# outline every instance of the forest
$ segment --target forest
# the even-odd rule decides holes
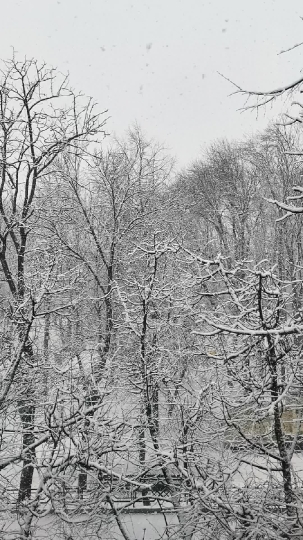
[[[301,201],[303,197],[301,116],[269,126],[265,131],[240,141],[217,140],[190,165],[178,171],[173,160],[157,142],[147,139],[140,127],[134,124],[122,139],[106,136],[106,111],[99,111],[93,100],[75,92],[61,73],[35,61],[5,61],[0,84],[0,314],[0,539],[11,540],[33,538],[133,540],[124,519],[133,509],[161,514],[164,525],[156,538],[170,540],[303,539],[303,461],[303,354],[303,230]],[[290,90],[298,91],[298,83],[263,97],[267,102]],[[44,536],[39,528],[43,521],[51,520]],[[144,530],[138,540],[147,539]]]

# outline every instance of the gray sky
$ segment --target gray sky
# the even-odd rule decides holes
[[[233,90],[230,84],[218,75],[218,71],[246,88],[266,90],[297,78],[303,68],[302,61],[303,45],[286,54],[278,55],[279,51],[303,40],[303,5],[301,0],[213,0],[209,2],[202,0],[2,0],[0,44],[1,58],[10,58],[13,46],[21,57],[34,57],[56,67],[64,73],[68,72],[74,88],[94,97],[102,109],[109,109],[108,132],[121,136],[135,120],[147,135],[163,143],[182,166],[199,156],[201,149],[215,139],[223,137],[240,139],[245,133],[249,134],[264,127],[273,112],[260,113],[258,120],[255,113],[240,114],[237,110],[245,103],[239,96],[227,97]]]

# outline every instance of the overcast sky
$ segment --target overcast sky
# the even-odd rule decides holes
[[[108,132],[120,136],[136,120],[147,136],[162,142],[182,166],[199,156],[201,149],[214,140],[223,137],[239,139],[265,126],[272,112],[261,113],[257,119],[255,113],[241,113],[237,110],[245,103],[239,96],[227,97],[233,90],[232,86],[218,75],[218,71],[248,89],[267,90],[299,77],[302,68],[303,46],[283,55],[278,52],[303,40],[303,0],[210,0],[52,0],[1,0],[1,14],[0,50],[2,59],[11,57],[13,47],[23,57],[36,58],[69,73],[74,88],[94,97],[102,109],[109,109]]]

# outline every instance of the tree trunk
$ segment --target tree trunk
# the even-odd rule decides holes
[[[271,338],[268,338],[269,352],[268,350],[270,360],[269,364],[271,372],[271,399],[274,404],[274,430],[278,448],[279,454],[282,459],[281,466],[283,479],[284,497],[288,516],[293,516],[295,510],[293,506],[294,500],[294,496],[292,484],[291,469],[290,458],[289,460],[282,424],[279,403],[277,403],[279,392],[277,368],[277,359],[275,354],[274,345]]]
[[[34,444],[35,440],[34,431],[35,405],[30,403],[33,397],[29,396],[28,402],[19,402],[19,412],[22,424],[22,448],[24,452],[23,465],[21,473],[17,503],[21,503],[25,500],[31,498],[31,493],[34,469],[35,455],[35,449],[27,449],[30,445]]]

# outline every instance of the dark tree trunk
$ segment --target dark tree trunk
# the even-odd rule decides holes
[[[79,499],[83,500],[83,495],[87,488],[87,473],[86,471],[82,471],[79,473],[78,482],[78,495]]]
[[[143,471],[144,469],[146,457],[146,447],[145,432],[143,414],[142,417],[141,421],[142,425],[140,426],[138,435],[139,453],[139,461],[140,465]],[[142,493],[142,498],[143,506],[150,506],[150,500],[148,496],[148,490],[143,488]]]
[[[279,392],[277,368],[277,361],[272,338],[268,338],[269,350],[269,364],[271,372],[271,399],[274,404],[273,410],[274,414],[274,431],[280,457],[282,458],[281,464],[283,480],[284,496],[288,516],[294,516],[294,496],[292,484],[291,467],[290,461],[287,450],[282,424],[280,407],[278,402]]]
[[[23,433],[22,448],[24,452],[23,465],[21,473],[17,503],[20,503],[31,497],[31,493],[35,459],[35,449],[27,449],[30,445],[34,444],[35,440],[34,431],[35,405],[31,404],[29,398],[29,403],[19,403],[19,412],[22,424]]]

